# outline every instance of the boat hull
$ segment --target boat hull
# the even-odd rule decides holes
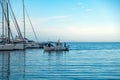
[[[39,44],[35,43],[26,43],[25,46],[25,48],[39,48],[40,47]]]
[[[14,50],[23,50],[24,48],[24,44],[22,43],[15,43],[14,46]]]
[[[13,44],[3,44],[5,45],[0,45],[0,51],[2,51],[13,50],[14,46]]]

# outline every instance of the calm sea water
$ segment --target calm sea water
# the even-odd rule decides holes
[[[93,80],[98,80],[102,79],[107,80],[111,79],[116,80],[120,80],[120,43],[68,43],[70,46],[70,51],[64,52],[45,52],[41,49],[28,49],[24,51],[0,51],[0,80],[86,80],[84,79],[90,80],[95,79]]]

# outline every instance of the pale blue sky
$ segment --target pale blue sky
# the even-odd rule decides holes
[[[40,41],[46,41],[50,40],[55,41],[59,39],[63,41],[90,41],[88,42],[95,41],[120,41],[120,0],[25,0],[25,5],[28,11],[33,24]],[[20,21],[22,21],[22,10],[21,1],[23,0],[11,0],[12,5],[16,16],[19,21],[19,24],[22,26],[22,22],[21,24]],[[26,23],[28,36],[29,37],[33,37],[30,35],[32,35],[30,26],[27,19]]]

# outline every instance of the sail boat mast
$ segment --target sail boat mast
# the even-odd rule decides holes
[[[23,21],[24,33],[24,40],[26,36],[26,32],[25,28],[26,30],[25,25],[25,11],[24,0],[22,0],[23,4]]]
[[[2,36],[4,39],[5,34],[4,36],[4,12],[2,10]],[[2,0],[2,5],[4,5],[4,0]]]
[[[9,0],[8,1],[8,2],[11,12],[12,15],[10,16],[12,16],[15,23],[18,34],[21,39],[23,39],[23,36],[22,35],[18,24],[14,13],[11,5]]]
[[[8,32],[7,30],[8,39],[8,43],[10,43],[10,28],[9,15],[9,11],[8,4],[8,0],[7,2],[7,24]]]

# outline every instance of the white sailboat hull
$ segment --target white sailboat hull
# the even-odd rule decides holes
[[[40,47],[39,44],[35,43],[26,43],[25,46],[25,48],[39,48]]]
[[[24,48],[24,44],[22,43],[15,43],[14,46],[14,50],[23,50]]]
[[[0,45],[0,51],[6,50],[5,51],[9,50],[13,50],[14,46],[13,44],[7,44],[3,45]]]

